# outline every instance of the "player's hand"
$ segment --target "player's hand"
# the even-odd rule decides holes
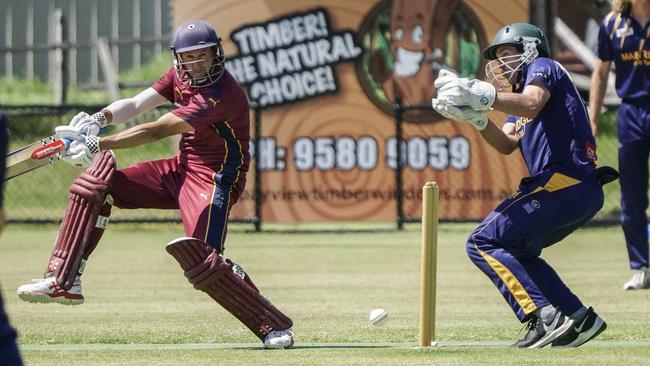
[[[99,144],[99,137],[92,135],[87,136],[85,135],[79,135],[77,139],[71,142],[66,151],[63,160],[74,166],[87,167],[91,164],[94,155],[100,151]]]
[[[77,140],[80,136],[85,135],[79,128],[72,127],[68,125],[64,125],[62,126],[57,126],[55,129],[55,134],[58,138],[65,139],[72,141]]]
[[[437,78],[434,83],[437,91],[437,99],[442,102],[456,106],[468,106],[477,111],[489,110],[494,102],[496,95],[496,90],[492,84],[475,79],[459,78],[454,74],[447,70],[441,70]]]
[[[432,102],[432,108],[445,117],[452,120],[469,123],[473,125],[477,130],[481,131],[487,127],[488,123],[487,111],[477,111],[467,106],[455,106],[441,101],[433,97]]]
[[[437,90],[441,88],[448,83],[459,79],[458,75],[451,71],[446,69],[442,69],[438,72],[438,76],[434,82],[434,86]]]
[[[101,129],[107,126],[107,121],[104,115],[100,112],[96,113],[91,116],[84,112],[81,112],[75,115],[68,125],[71,129],[79,132],[79,134],[92,135],[98,135]]]

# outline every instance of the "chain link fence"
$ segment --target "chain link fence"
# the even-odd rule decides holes
[[[59,222],[63,216],[68,203],[68,187],[82,170],[60,161],[50,166],[43,167],[8,181],[5,188],[5,206],[9,220],[15,222]],[[78,105],[67,105],[65,106],[5,106],[1,108],[9,119],[10,141],[9,151],[29,144],[41,138],[51,135],[56,126],[67,124],[76,113],[83,111],[90,113],[100,110],[103,106]],[[115,150],[119,168],[143,161],[170,157],[175,154],[176,142],[169,138],[154,143],[126,150]],[[149,209],[129,210],[114,209],[111,219],[115,221],[147,222],[166,221],[180,221],[178,210],[153,210]],[[138,117],[133,123],[155,120],[170,110],[170,105],[153,110]],[[114,132],[116,127],[110,127],[108,133]]]
[[[41,168],[7,181],[5,189],[5,205],[9,220],[13,222],[59,222],[63,216],[68,200],[68,188],[81,170],[63,162],[55,162],[53,166]],[[99,110],[104,106],[92,105],[39,106],[39,105],[3,106],[2,111],[8,116],[11,139],[9,151],[29,144],[41,138],[51,135],[56,126],[67,124],[74,115],[80,111],[91,113]],[[130,149],[115,151],[119,169],[138,162],[172,157],[176,152],[177,140],[169,138],[157,142]],[[120,222],[180,222],[180,218],[177,210],[165,210],[149,209],[127,210],[114,209],[110,220]],[[591,222],[595,224],[606,224],[617,223],[620,212],[620,188],[617,182],[605,186],[605,203],[603,208]],[[609,165],[617,168],[617,143],[615,133],[609,132],[599,134],[598,141],[599,165]],[[245,207],[241,217],[231,217],[231,222],[246,222],[253,223],[258,231],[261,223],[260,202],[256,201]],[[130,124],[154,120],[171,110],[172,106],[163,106],[137,117]],[[402,222],[419,221],[418,217],[406,217],[397,199],[396,204],[396,220],[400,228]],[[248,180],[253,196],[258,195],[262,184],[261,176],[250,176]],[[256,110],[254,117],[254,135],[261,135],[260,127],[263,114]],[[396,121],[396,131],[408,130],[408,126]],[[118,126],[110,126],[108,133],[115,132]],[[401,188],[409,183],[398,178]],[[253,153],[254,161],[262,158]],[[253,163],[249,174],[254,174]],[[604,124],[612,122],[605,119]],[[399,175],[399,168],[395,173]]]
[[[600,131],[597,137],[597,144],[598,166],[611,166],[618,170],[618,145],[615,127],[617,110],[611,110],[601,116]],[[605,225],[618,224],[620,215],[620,184],[616,181],[604,186],[605,199],[603,207],[589,223],[593,225]],[[403,120],[404,113],[411,111],[422,111],[431,109],[429,104],[408,105],[404,104],[396,104],[395,122],[396,126],[396,139],[404,140],[408,134],[417,125]],[[403,189],[409,182],[405,181],[404,166],[398,166],[396,172],[397,186],[403,188],[397,190],[398,197],[396,211],[398,228],[402,227],[403,223],[420,221],[421,217],[412,217],[407,215],[403,206]],[[397,161],[403,161],[402,151],[397,149]],[[514,191],[518,187],[512,187]],[[446,221],[442,217],[440,221]],[[480,216],[477,220],[481,220]]]

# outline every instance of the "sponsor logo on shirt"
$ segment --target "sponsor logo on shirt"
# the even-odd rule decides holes
[[[620,28],[616,30],[616,37],[619,38],[623,37],[624,36],[629,36],[634,34],[633,28],[631,27],[623,27],[625,28]]]
[[[621,52],[620,57],[621,60],[626,62],[633,61],[635,66],[650,65],[650,50],[635,50],[637,51]],[[644,41],[646,40],[641,40]]]
[[[516,137],[517,141],[523,138],[525,134],[525,126],[533,120],[525,117],[521,117],[515,121],[515,125]]]
[[[529,214],[538,209],[542,206],[540,204],[538,200],[533,200],[529,202],[524,204],[523,207],[525,211]]]
[[[209,97],[208,100],[209,101],[211,102],[213,107],[216,107],[217,104],[220,103],[220,100],[216,100],[211,97]]]

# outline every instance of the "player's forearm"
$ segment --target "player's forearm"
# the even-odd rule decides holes
[[[166,102],[166,99],[152,88],[148,88],[137,95],[131,98],[122,99],[114,102],[102,110],[102,112],[106,117],[109,123],[121,124]]]
[[[609,70],[604,71],[597,67],[592,74],[589,95],[589,115],[593,130],[597,127],[604,98],[606,91],[609,73]]]
[[[482,137],[496,150],[502,154],[507,155],[513,152],[517,147],[517,142],[512,138],[508,136],[505,132],[500,129],[493,123],[489,122],[487,127],[483,130],[481,132]]]
[[[112,135],[100,138],[99,142],[101,150],[129,148],[142,145],[159,140],[165,137],[159,134],[159,129],[153,128],[155,123],[156,122],[148,122],[125,130]]]
[[[531,118],[531,119],[536,117],[544,106],[543,98],[533,95],[529,95],[516,93],[502,92],[498,92],[496,95],[495,101],[492,106],[493,108],[506,113],[522,117]]]

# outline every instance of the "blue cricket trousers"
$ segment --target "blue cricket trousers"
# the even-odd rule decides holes
[[[646,214],[648,206],[648,168],[650,149],[650,99],[646,100],[633,102],[628,101],[621,104],[617,119],[617,129],[619,144],[619,164],[621,195],[621,224],[625,236],[631,269],[639,269],[643,267],[648,267],[648,235],[647,230],[648,220]]]
[[[522,179],[517,193],[504,201],[492,212],[481,223],[469,236],[466,249],[471,261],[489,277],[506,300],[519,320],[523,322],[537,309],[550,304],[557,306],[566,314],[571,314],[583,306],[580,301],[563,282],[553,268],[539,257],[542,249],[560,241],[594,216],[602,206],[604,198],[602,188],[591,174],[584,175],[562,168],[556,168],[547,170],[535,176]]]
[[[4,310],[2,298],[0,295],[0,366],[21,366],[22,362],[16,342],[16,332],[10,325]]]

